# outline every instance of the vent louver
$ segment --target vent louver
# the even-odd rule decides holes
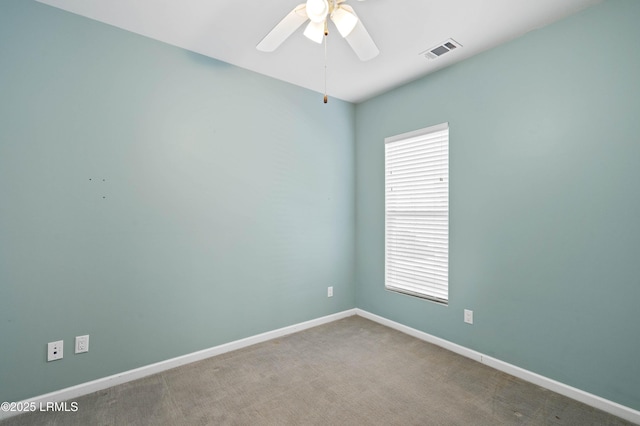
[[[461,44],[452,39],[449,39],[427,50],[420,53],[420,55],[424,55],[428,59],[435,59],[445,54],[462,46]]]

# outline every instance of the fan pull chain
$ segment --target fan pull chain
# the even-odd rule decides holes
[[[328,101],[327,90],[327,51],[328,29],[328,25],[325,19],[324,42],[325,53],[324,68],[324,101],[325,105]]]

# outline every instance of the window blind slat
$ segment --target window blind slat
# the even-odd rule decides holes
[[[447,247],[447,238],[445,237],[433,238],[417,240],[408,238],[395,237],[389,242],[388,249],[391,250],[401,250],[399,249],[409,250],[413,249],[418,250],[438,250],[446,251]]]
[[[441,270],[434,268],[424,268],[418,267],[411,265],[406,265],[395,263],[394,273],[391,275],[414,277],[419,280],[423,280],[424,275],[427,274],[429,275],[431,281],[438,283],[446,283],[446,281],[448,270]]]
[[[389,257],[388,261],[392,263],[404,257],[408,260],[416,259],[416,261],[443,263],[447,258],[446,250],[436,249],[435,250],[423,249],[419,250],[402,248],[403,249],[395,249],[393,248],[389,250]]]
[[[413,281],[409,279],[399,277],[393,281],[389,284],[400,291],[405,290],[412,291],[418,293],[424,291],[422,283]],[[432,285],[431,291],[433,296],[446,299],[448,291],[447,286],[443,285]]]

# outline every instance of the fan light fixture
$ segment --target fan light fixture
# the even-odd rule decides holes
[[[327,0],[307,0],[306,5],[306,9],[307,15],[310,20],[315,23],[322,23],[325,21],[326,17],[329,12],[329,5]]]
[[[309,39],[319,44],[322,44],[322,36],[328,34],[327,22],[326,18],[328,14],[336,27],[343,38],[347,37],[353,30],[358,22],[358,19],[353,12],[342,6],[337,2],[332,2],[330,6],[327,0],[308,0],[305,6],[307,15],[310,21],[303,34]]]
[[[331,19],[336,26],[339,32],[343,38],[346,38],[353,30],[358,22],[358,18],[353,14],[349,12],[344,8],[340,7],[335,9],[331,15]]]
[[[319,44],[321,44],[323,40],[325,33],[325,22],[318,22],[310,21],[305,29],[304,34],[307,38]]]

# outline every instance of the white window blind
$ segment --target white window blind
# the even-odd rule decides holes
[[[449,130],[448,123],[438,125],[385,139],[385,285],[387,289],[444,303],[448,303],[448,241],[449,193],[448,176]]]

